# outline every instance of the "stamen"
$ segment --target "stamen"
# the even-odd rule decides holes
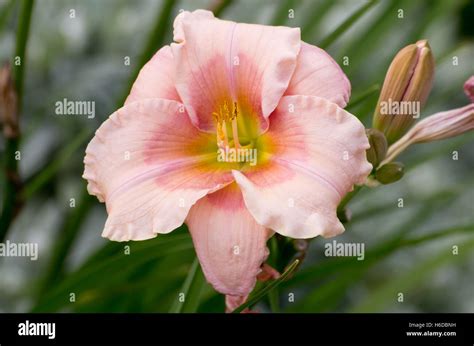
[[[238,111],[237,104],[238,103],[234,102],[234,108],[232,116],[232,129],[234,144],[235,148],[238,149],[241,147],[239,140],[238,133],[237,121]]]
[[[238,111],[237,102],[234,102],[232,112],[230,111],[228,103],[224,102],[223,106],[219,106],[219,112],[213,112],[212,115],[216,123],[216,137],[217,143],[220,148],[227,147],[229,146],[229,140],[227,130],[227,124],[231,123],[232,131],[232,138],[236,149],[241,148],[239,140],[238,133],[237,121]]]

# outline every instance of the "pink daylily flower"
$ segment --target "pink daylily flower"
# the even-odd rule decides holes
[[[179,14],[174,23],[174,43],[159,50],[142,69],[124,105],[100,126],[86,150],[84,178],[88,180],[88,191],[106,204],[108,216],[102,236],[117,241],[144,240],[170,232],[186,222],[205,276],[217,291],[229,296],[228,302],[239,302],[250,293],[269,253],[265,243],[276,232],[292,238],[310,238],[320,235],[327,237],[339,234],[345,229],[335,214],[338,204],[354,184],[363,184],[372,168],[366,159],[366,150],[369,146],[364,127],[355,117],[343,109],[350,97],[350,84],[341,69],[325,51],[301,41],[299,29],[246,24],[216,19],[211,12],[199,10]],[[250,153],[255,153],[254,160],[248,160]]]

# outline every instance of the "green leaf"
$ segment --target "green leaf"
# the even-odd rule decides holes
[[[251,306],[252,306],[258,302],[268,293],[273,289],[279,285],[295,270],[299,263],[299,260],[295,260],[285,271],[279,278],[270,282],[270,283],[254,294],[251,295],[248,300],[233,311],[233,313],[239,313]]]
[[[359,19],[371,8],[379,1],[376,0],[371,0],[362,6],[350,16],[342,23],[328,36],[319,43],[319,46],[324,49],[325,49],[329,46],[335,41],[343,34]]]
[[[42,168],[41,171],[27,182],[22,190],[22,195],[25,200],[30,198],[39,190],[52,179],[55,177],[60,168],[67,164],[74,153],[85,143],[87,139],[90,139],[91,131],[90,129],[83,129],[79,134],[60,151],[55,159],[50,162],[47,166]]]
[[[288,10],[290,9],[294,9],[295,4],[295,0],[285,0],[280,2],[280,6],[276,9],[273,19],[269,22],[273,23],[270,25],[277,26],[283,25],[287,22],[288,16]]]
[[[124,243],[119,252],[104,259],[81,268],[75,272],[69,275],[52,287],[40,297],[39,301],[33,309],[33,312],[45,311],[51,312],[69,304],[68,297],[71,292],[75,292],[79,300],[82,295],[87,295],[102,287],[110,287],[116,285],[122,285],[130,275],[136,272],[146,263],[150,261],[156,261],[171,254],[186,251],[192,251],[192,242],[188,234],[168,235],[162,235],[152,240],[141,242]],[[123,246],[130,246],[130,255],[125,254]]]
[[[200,266],[198,258],[196,257],[193,262],[187,276],[185,281],[179,293],[183,295],[184,300],[182,303],[177,295],[175,299],[169,312],[172,313],[187,313],[196,312],[200,304],[200,300],[202,292],[206,283],[206,281]]]
[[[375,265],[381,262],[394,253],[408,247],[418,246],[434,240],[451,236],[456,234],[469,233],[474,233],[474,225],[452,228],[441,231],[434,232],[428,235],[404,240],[394,241],[384,244],[376,249],[366,254],[364,261],[358,261],[353,258],[341,258],[340,261],[333,262],[329,262],[327,266],[320,266],[318,272],[313,271],[313,275],[319,275],[319,281],[325,280],[313,290],[297,305],[291,307],[289,311],[308,312],[319,312],[332,311],[340,302],[347,293],[347,289],[363,278],[367,271]]]
[[[380,88],[380,84],[374,84],[361,93],[356,95],[352,97],[349,103],[346,108],[348,110],[354,109],[357,106],[365,102],[366,101],[375,94],[379,92]]]
[[[137,77],[139,72],[143,66],[164,43],[168,28],[170,28],[173,9],[177,2],[174,0],[165,0],[162,7],[160,8],[154,21],[155,25],[150,32],[146,43],[139,58],[139,61],[130,77],[128,86],[117,102],[119,107],[122,106],[131,88]]]
[[[474,239],[469,240],[459,244],[459,255],[454,255],[450,247],[446,248],[436,256],[429,259],[416,266],[412,269],[401,275],[397,276],[381,285],[378,289],[372,290],[366,299],[352,309],[351,312],[377,312],[385,310],[388,305],[392,302],[396,302],[397,292],[404,292],[406,294],[412,289],[417,287],[437,270],[450,263],[458,262],[471,255],[474,248]]]
[[[310,42],[314,42],[314,37],[313,33],[316,32],[318,27],[322,20],[336,2],[331,0],[325,0],[320,5],[308,12],[311,14],[306,18],[301,28],[301,37],[303,41]]]
[[[4,178],[2,195],[2,208],[0,218],[0,242],[3,242],[6,237],[11,224],[23,202],[18,196],[21,185],[21,182],[18,167],[18,160],[15,159],[16,153],[19,149],[20,141],[19,135],[5,139],[5,147],[4,152],[5,158],[3,164],[3,168],[6,173],[3,177]],[[23,94],[24,74],[24,68],[26,64],[26,58],[27,44],[30,31],[30,26],[34,2],[34,0],[23,0],[20,5],[20,11],[16,38],[15,57],[20,57],[21,61],[19,65],[13,64],[12,69],[13,77],[17,99],[17,118],[21,114]]]
[[[13,0],[9,0],[6,4],[2,6],[0,14],[0,30],[2,30],[7,21],[10,14],[15,6],[16,2]]]
[[[223,13],[233,2],[232,0],[219,0],[221,1],[217,2],[215,6],[210,8],[210,10],[214,13],[215,17],[218,17],[222,15]]]

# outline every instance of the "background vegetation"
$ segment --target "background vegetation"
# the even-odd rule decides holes
[[[186,227],[147,242],[114,243],[99,237],[106,218],[104,205],[87,195],[82,177],[84,150],[94,131],[123,101],[139,69],[158,48],[171,41],[173,19],[180,9],[209,8],[222,18],[245,22],[301,27],[303,40],[325,48],[342,66],[343,56],[349,57],[350,64],[343,67],[352,83],[352,98],[348,109],[368,126],[387,67],[399,49],[422,38],[428,38],[436,59],[435,85],[422,116],[468,103],[462,91],[463,82],[474,73],[474,52],[473,31],[474,5],[472,1],[410,0],[353,1],[347,0],[259,0],[211,1],[37,0],[0,0],[0,61],[12,62],[24,46],[28,50],[20,73],[15,69],[17,84],[22,81],[21,138],[18,144],[22,155],[17,167],[23,187],[12,196],[23,207],[9,227],[6,240],[39,243],[39,261],[33,262],[26,258],[0,258],[0,312],[46,311],[105,312],[220,312],[224,310],[224,300],[203,279]],[[365,242],[366,257],[363,262],[352,258],[329,258],[324,256],[324,244],[330,240],[319,238],[312,241],[301,266],[285,281],[257,299],[259,311],[310,312],[340,311],[345,312],[474,312],[474,176],[474,135],[470,133],[460,137],[412,148],[401,157],[407,168],[406,176],[397,183],[373,189],[363,189],[350,204],[354,216],[337,242]],[[96,117],[55,115],[55,102],[63,99],[96,101]],[[293,243],[281,238],[271,241],[272,256],[269,260],[281,270],[292,260],[284,254]],[[0,173],[2,210],[11,196],[3,169]],[[7,165],[12,144],[1,138],[0,144],[1,166]],[[185,304],[176,304],[179,292],[188,293]],[[397,198],[404,198],[404,208],[397,208]],[[452,160],[452,151],[459,151],[459,161]],[[459,255],[452,255],[452,245],[459,246]],[[130,245],[131,255],[124,255],[124,245]],[[288,18],[288,9],[294,9],[294,18]],[[397,301],[399,292],[404,294],[404,302]],[[130,57],[130,66],[124,64],[124,57]],[[287,301],[290,293],[294,294],[294,302]],[[75,9],[75,18],[70,17],[70,9]],[[457,57],[459,65],[453,65],[453,57]],[[71,292],[75,294],[75,302],[70,301]],[[73,197],[76,206],[69,206]]]

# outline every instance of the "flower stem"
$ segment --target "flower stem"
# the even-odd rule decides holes
[[[291,265],[289,265],[282,275],[277,279],[273,281],[258,292],[251,296],[246,302],[235,309],[232,313],[239,313],[251,306],[255,304],[263,298],[267,294],[285,280],[297,267],[299,263],[299,260],[295,260]]]
[[[5,159],[4,166],[5,176],[2,212],[0,218],[0,243],[5,240],[8,230],[13,220],[21,208],[23,202],[19,196],[21,188],[21,182],[18,170],[18,161],[16,156],[19,152],[20,134],[18,130],[15,135],[5,138]],[[26,47],[28,39],[32,12],[34,3],[34,0],[22,0],[21,5],[16,40],[13,75],[17,98],[16,117],[21,113],[21,107],[22,101],[24,68],[26,60]]]
[[[342,211],[357,193],[361,190],[364,185],[356,185],[353,190],[354,191],[349,192],[343,199],[337,208],[338,212]]]

